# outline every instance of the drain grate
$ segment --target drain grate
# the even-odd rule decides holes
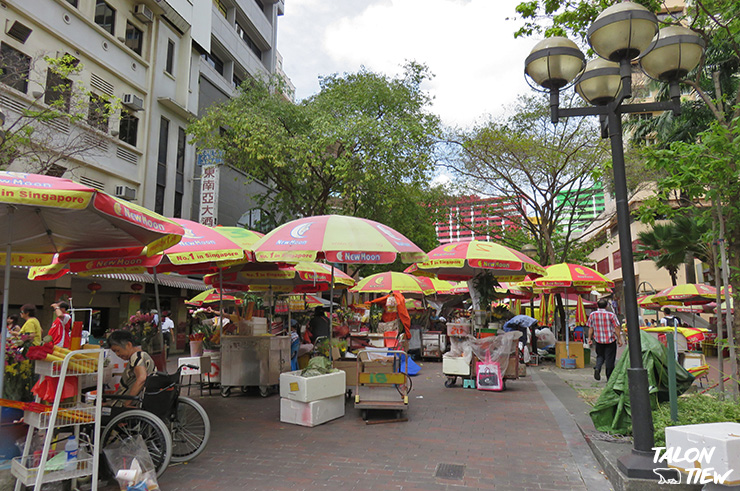
[[[436,470],[435,477],[446,479],[452,479],[459,480],[463,479],[465,469],[465,465],[451,464],[443,463],[439,463]]]

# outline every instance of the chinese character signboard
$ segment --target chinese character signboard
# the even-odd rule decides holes
[[[207,165],[202,168],[201,181],[200,206],[199,221],[202,224],[208,226],[217,226],[219,175],[219,166],[215,165]]]

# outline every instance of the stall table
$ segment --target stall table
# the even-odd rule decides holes
[[[240,387],[244,391],[251,386],[259,386],[261,396],[266,397],[269,393],[270,386],[279,384],[280,373],[291,371],[290,361],[291,357],[289,336],[223,336],[221,344],[221,394],[224,398],[229,396],[232,387]]]

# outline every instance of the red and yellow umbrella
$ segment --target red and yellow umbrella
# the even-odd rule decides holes
[[[704,284],[685,284],[667,288],[653,295],[652,300],[654,303],[664,305],[672,303],[686,305],[699,305],[709,303],[716,300],[716,288],[712,286]]]
[[[312,261],[323,259],[333,263],[354,264],[386,264],[394,262],[398,256],[404,262],[424,261],[428,258],[423,251],[403,235],[389,227],[374,221],[355,217],[338,215],[326,215],[309,217],[291,221],[273,230],[260,240],[253,248],[257,261],[290,263]]]
[[[252,263],[230,268],[222,273],[223,285],[228,288],[237,288],[246,286],[251,291],[267,291],[304,293],[323,291],[330,288],[332,274],[331,267],[325,264],[312,262],[300,262],[294,265],[281,265],[257,263]],[[351,288],[355,283],[354,279],[342,271],[334,269],[334,288]],[[204,283],[211,285],[217,285],[219,281],[219,274],[204,275]]]
[[[582,296],[578,296],[575,315],[575,319],[576,325],[581,326],[585,326],[587,322],[587,318],[583,301]]]
[[[392,291],[396,291],[404,293],[425,294],[431,294],[436,291],[431,279],[425,282],[419,281],[421,279],[409,274],[398,272],[384,272],[371,275],[363,279],[350,289],[351,292],[362,293],[389,293]]]
[[[534,280],[534,286],[540,288],[544,288],[551,291],[568,292],[589,290],[593,288],[610,288],[614,287],[614,283],[603,275],[588,267],[584,266],[566,263],[561,263],[545,267],[546,274],[543,276]]]
[[[194,297],[184,302],[189,305],[200,306],[211,303],[217,303],[222,300],[225,302],[233,302],[239,305],[243,303],[242,299],[213,288],[200,293]]]
[[[62,254],[61,261],[73,258],[111,257],[144,253],[150,256],[162,251],[178,242],[183,234],[183,228],[173,221],[135,204],[116,198],[96,189],[65,179],[41,175],[10,172],[0,172],[0,234],[12,247],[11,264],[27,266],[49,265],[53,262],[55,253]],[[0,254],[0,261],[6,262],[5,251]]]
[[[429,260],[415,264],[408,272],[424,275],[435,275],[442,280],[464,281],[472,279],[475,275],[482,271],[492,272],[500,281],[520,281],[528,275],[539,276],[544,274],[544,268],[533,260],[520,252],[496,243],[473,240],[466,242],[451,243],[439,246],[428,253]]]

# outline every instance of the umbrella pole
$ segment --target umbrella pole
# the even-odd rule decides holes
[[[2,328],[0,336],[0,345],[3,349],[2,360],[2,369],[0,369],[0,397],[3,397],[5,366],[5,359],[6,355],[5,351],[7,331],[8,303],[9,290],[11,266],[12,238],[8,236],[8,241],[6,251],[6,261],[4,275],[3,295],[2,314]],[[12,231],[12,226],[13,208],[9,207],[10,212],[8,218],[10,222],[8,227],[9,235]]]
[[[159,288],[157,270],[156,265],[153,268],[153,274],[155,294],[155,303],[158,315],[157,335],[162,351],[164,354],[163,361],[164,365],[164,369],[166,372],[166,362],[167,358],[166,349],[163,342],[163,337],[161,329],[162,317],[162,312],[160,307],[160,303]]]
[[[222,276],[223,268],[219,268],[219,310],[220,314],[219,327],[219,341],[223,334],[223,285]]]
[[[329,328],[329,358],[330,362],[333,362],[331,345],[332,347],[333,327],[333,308],[334,278],[334,264],[330,262],[331,266],[331,272],[330,295],[330,305]]]

